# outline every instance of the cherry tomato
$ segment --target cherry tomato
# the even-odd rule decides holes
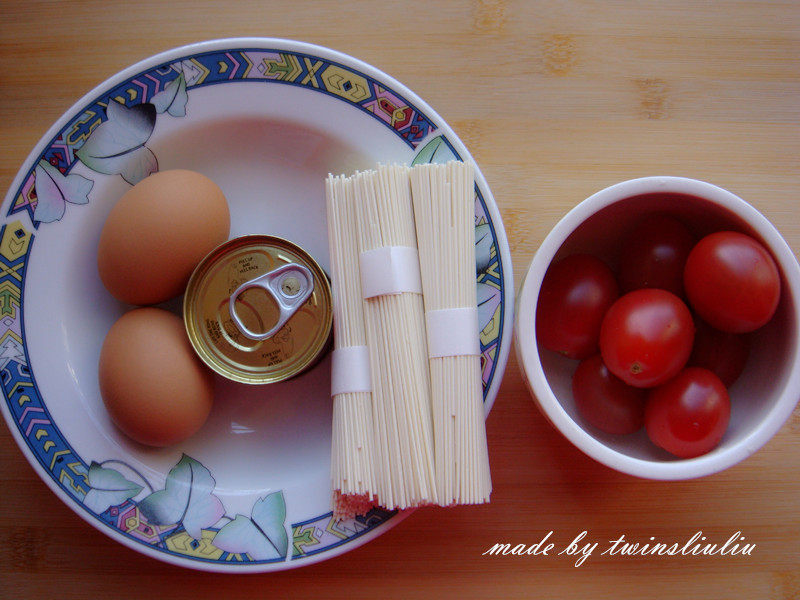
[[[605,432],[613,434],[628,434],[639,430],[644,424],[644,416],[646,391],[628,385],[612,374],[604,364],[600,355],[598,354],[582,361],[573,375],[572,384],[573,395],[578,412],[592,425]]]
[[[544,278],[537,303],[536,328],[538,341],[546,348],[576,359],[586,358],[597,351],[601,323],[605,312],[618,296],[618,287],[612,272],[604,262],[590,255],[578,254],[568,257],[550,266]]]
[[[686,260],[695,242],[693,237],[686,226],[676,219],[665,215],[653,215],[640,222],[623,241],[621,248],[618,279],[622,293],[644,288],[660,288],[671,292],[679,296],[683,296],[683,273]]]
[[[767,250],[754,239],[741,233],[726,231],[710,234],[699,241],[688,257],[684,273],[684,286],[690,303],[700,316],[714,327],[722,331],[740,333],[752,331],[766,324],[775,312],[780,298],[780,276],[775,262]]]
[[[694,334],[694,325],[691,314],[685,304],[675,294],[659,289],[642,289],[628,293],[617,300],[608,311],[602,323],[600,339],[600,347],[603,360],[611,372],[628,384],[642,388],[658,386],[677,374],[685,365],[691,353]]]
[[[724,385],[714,373],[705,369],[694,367],[689,367],[665,384],[650,391],[645,409],[645,422],[648,435],[652,442],[676,456],[683,458],[693,458],[709,452],[719,444],[728,425],[730,417],[730,400]]]
[[[695,319],[696,331],[693,349],[688,364],[692,366],[703,367],[715,373],[726,387],[730,387],[738,378],[744,368],[749,355],[750,341],[746,334],[735,334],[716,330],[700,319]]]

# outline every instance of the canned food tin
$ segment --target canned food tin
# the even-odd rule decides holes
[[[211,252],[197,267],[190,278],[184,299],[183,310],[185,326],[193,347],[201,359],[216,372],[232,380],[249,384],[263,384],[283,381],[301,373],[315,364],[327,348],[332,328],[332,305],[330,284],[325,273],[311,256],[298,246],[281,238],[264,235],[249,235],[227,241]]]

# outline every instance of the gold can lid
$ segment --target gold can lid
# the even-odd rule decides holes
[[[227,241],[208,254],[195,269],[187,286],[183,307],[184,322],[192,345],[201,359],[216,372],[234,381],[251,384],[263,384],[283,381],[301,373],[315,364],[327,347],[331,336],[333,315],[330,284],[326,274],[309,254],[297,245],[278,237],[263,235],[248,235]],[[286,318],[286,306],[282,307],[280,296],[270,291],[267,285],[245,285],[251,282],[270,280],[271,273],[282,274],[288,265],[299,265],[303,273],[310,273],[314,285],[306,300],[291,306],[291,316],[279,327],[280,321]],[[276,292],[291,297],[297,293],[298,278],[284,277],[276,282]],[[266,334],[266,339],[255,339]]]

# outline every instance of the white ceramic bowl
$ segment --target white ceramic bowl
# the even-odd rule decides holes
[[[772,224],[752,206],[732,193],[705,182],[677,177],[648,177],[622,182],[598,192],[582,202],[561,219],[545,239],[532,261],[517,299],[515,335],[517,355],[525,379],[539,407],[554,426],[583,452],[600,462],[619,471],[646,478],[668,480],[695,478],[721,471],[752,455],[777,432],[792,412],[800,397],[800,345],[798,339],[798,314],[800,310],[800,269],[792,251]],[[560,356],[537,345],[535,331],[536,306],[543,277],[553,261],[578,252],[587,252],[602,258],[613,268],[617,260],[618,245],[623,233],[642,216],[654,212],[667,213],[677,217],[699,235],[722,229],[739,230],[760,240],[776,259],[782,278],[781,300],[773,320],[753,335],[750,357],[743,373],[730,389],[732,408],[730,424],[719,446],[708,454],[692,459],[677,459],[651,443],[643,430],[628,436],[606,434],[590,425],[576,411],[571,389],[571,379],[578,362]]]
[[[323,185],[327,173],[350,173],[382,163],[414,164],[472,158],[447,124],[412,91],[377,69],[342,53],[298,41],[263,38],[242,38],[204,42],[170,50],[129,67],[89,92],[58,120],[28,156],[6,196],[0,215],[0,262],[4,299],[0,322],[0,411],[26,459],[58,497],[89,523],[113,539],[159,560],[203,570],[235,573],[273,571],[305,565],[339,555],[383,533],[410,513],[375,509],[346,521],[334,518],[331,509],[330,458],[331,436],[330,357],[299,377],[267,386],[248,386],[217,377],[214,406],[206,424],[188,440],[164,449],[136,445],[114,426],[101,400],[96,369],[103,339],[114,321],[129,308],[108,295],[97,274],[97,247],[102,226],[117,198],[152,170],[188,169],[204,173],[221,187],[230,205],[232,237],[258,233],[284,237],[306,249],[324,269],[330,267]],[[485,180],[476,169],[476,282],[481,303],[479,314],[485,408],[488,412],[499,388],[511,342],[513,280],[510,252],[497,207]],[[180,299],[167,305],[180,315]]]

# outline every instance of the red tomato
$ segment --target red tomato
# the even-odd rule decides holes
[[[602,261],[590,255],[579,254],[570,256],[549,267],[542,284],[537,304],[536,321],[537,340],[546,348],[576,359],[586,358],[597,351],[601,323],[605,312],[618,296],[618,287],[612,272]]]
[[[693,237],[686,226],[676,219],[665,215],[653,215],[640,222],[622,242],[618,278],[622,293],[644,288],[660,288],[671,292],[679,296],[683,296],[683,273],[686,260],[695,242]]]
[[[601,356],[597,354],[582,361],[573,376],[572,387],[575,404],[580,414],[592,425],[605,432],[613,434],[626,434],[636,432],[644,425],[645,391],[628,385],[612,374],[603,363]]]
[[[696,331],[693,349],[688,364],[694,366],[705,368],[715,373],[726,387],[730,387],[738,378],[744,368],[749,355],[750,341],[746,334],[735,334],[716,330],[700,319],[696,319]]]
[[[775,312],[780,298],[780,276],[775,262],[767,250],[754,239],[741,233],[727,231],[710,234],[698,242],[688,257],[684,273],[684,285],[690,303],[700,316],[714,327],[722,331],[740,333],[752,331],[766,324]]]
[[[724,385],[716,375],[705,369],[694,367],[689,367],[667,383],[651,391],[646,404],[645,419],[647,433],[652,442],[676,456],[683,458],[693,458],[709,452],[718,445],[724,434],[730,418],[730,400]]]
[[[608,311],[602,323],[600,339],[600,347],[603,360],[611,372],[628,384],[642,388],[658,386],[674,376],[684,367],[691,353],[694,334],[694,325],[690,312],[684,303],[672,293],[658,289],[642,289],[628,293],[617,300]]]

